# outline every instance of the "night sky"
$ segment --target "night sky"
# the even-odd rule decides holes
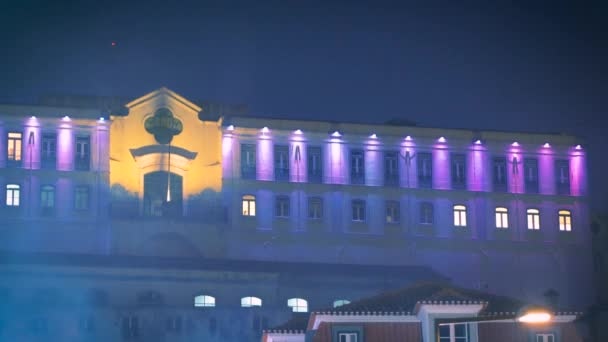
[[[589,156],[590,183],[593,207],[608,213],[608,181],[604,175],[608,145],[607,128],[608,62],[608,10],[598,2],[506,2],[502,5],[454,1],[413,3],[370,1],[149,1],[145,2],[109,1],[4,1],[0,5],[0,102],[27,102],[43,94],[77,94],[137,97],[164,85],[190,99],[248,104],[252,114],[289,118],[314,118],[347,121],[380,122],[393,118],[409,119],[425,126],[569,133],[581,136]]]

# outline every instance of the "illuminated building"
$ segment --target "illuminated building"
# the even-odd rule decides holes
[[[101,339],[192,338],[223,341],[257,338],[263,328],[279,323],[304,300],[307,310],[325,307],[336,299],[353,300],[420,279],[448,278],[458,285],[534,301],[550,290],[559,294],[559,302],[581,308],[593,301],[591,266],[590,243],[586,190],[585,149],[572,136],[274,119],[212,112],[164,88],[127,103],[125,111],[110,111],[78,107],[0,105],[0,183],[6,194],[0,221],[0,248],[6,255],[0,269],[2,295],[17,306],[36,299],[52,308],[87,303],[80,317],[65,318],[65,322],[85,321],[83,331]],[[3,333],[60,334],[44,313],[30,313],[26,310],[7,323]],[[103,327],[110,315],[117,323]],[[37,311],[47,306],[34,305]]]

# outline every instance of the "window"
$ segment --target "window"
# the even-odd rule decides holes
[[[497,192],[503,192],[507,191],[507,176],[506,169],[507,171],[506,165],[507,165],[505,157],[495,157],[492,161],[493,165],[492,166],[493,189]]]
[[[450,324],[443,324],[439,325],[439,342],[469,342],[468,331],[468,325],[465,323],[456,324],[456,323]]]
[[[508,227],[508,209],[504,207],[497,207],[495,210],[495,216],[496,228],[503,229],[509,228]]]
[[[457,189],[464,189],[466,186],[466,169],[465,154],[451,154],[451,168],[452,188]]]
[[[535,342],[554,342],[556,341],[555,336],[555,334],[551,333],[537,333]]]
[[[262,305],[262,301],[260,298],[256,297],[245,297],[241,298],[241,307],[261,307]]]
[[[287,303],[288,307],[291,307],[293,312],[308,312],[308,304],[306,300],[299,298],[290,298],[292,299],[288,299]]]
[[[527,209],[527,226],[529,230],[539,230],[540,228],[540,217],[539,210],[537,209]]]
[[[360,150],[352,150],[351,153],[351,184],[364,184],[365,180],[364,152]]]
[[[48,169],[52,169],[56,168],[56,135],[52,134],[44,134],[42,138],[41,155],[42,168]]]
[[[307,152],[307,158],[308,180],[310,182],[320,182],[322,178],[322,151],[320,147],[308,147]]]
[[[9,132],[7,138],[7,160],[15,162],[21,161],[22,153],[22,133],[18,132]]]
[[[6,203],[5,201],[6,206],[12,207],[16,207],[20,206],[20,186],[16,184],[7,184],[6,187]]]
[[[308,218],[313,220],[317,220],[322,219],[323,215],[323,202],[322,198],[318,197],[311,197],[308,201]]]
[[[385,152],[384,157],[384,185],[398,185],[399,181],[398,153],[396,152]]]
[[[289,180],[289,151],[288,146],[279,145],[275,145],[274,150],[275,177],[276,180],[280,180],[284,181]]]
[[[388,224],[395,223],[399,223],[400,219],[400,206],[398,201],[387,201],[386,204],[386,223],[390,223]]]
[[[338,341],[341,342],[359,342],[358,339],[358,333],[354,332],[342,332],[338,333]]]
[[[569,161],[567,160],[556,160],[555,165],[555,171],[556,187],[557,193],[562,195],[566,195],[570,194],[570,182]]]
[[[419,152],[417,155],[417,162],[418,182],[418,186],[422,188],[432,188],[432,154],[425,152]]]
[[[76,141],[75,170],[83,170],[85,171],[90,169],[90,137],[77,137]]]
[[[215,297],[207,295],[199,295],[194,297],[194,306],[197,307],[215,307],[216,303],[216,301]]]
[[[137,337],[139,336],[139,330],[138,317],[133,315],[134,316],[129,316],[123,317],[121,325],[122,334],[125,339]]]
[[[256,203],[255,196],[251,195],[245,195],[243,196],[242,197],[242,216],[249,216],[253,217],[256,216]]]
[[[51,185],[43,185],[41,188],[41,201],[40,205],[43,210],[48,209],[53,209],[55,206],[55,187]]]
[[[87,186],[77,186],[75,189],[75,209],[78,210],[87,210],[89,207],[89,187]]]
[[[558,214],[559,220],[559,230],[562,231],[571,231],[572,229],[571,216],[571,212],[568,210],[559,210]]]
[[[275,209],[275,213],[276,217],[285,218],[289,217],[290,213],[290,202],[289,197],[285,196],[277,196],[276,198]]]
[[[420,220],[419,220],[421,224],[430,225],[434,224],[434,215],[433,204],[428,202],[422,202],[424,203],[420,203]]]
[[[349,300],[341,299],[339,300],[335,300],[333,303],[333,307],[336,308],[345,305],[350,304],[350,302]]]
[[[247,179],[256,179],[256,146],[252,144],[241,144],[241,177]]]
[[[466,206],[462,205],[456,205],[453,207],[454,215],[454,226],[459,227],[467,227],[467,223]]]
[[[524,173],[525,191],[528,193],[538,193],[538,163],[536,159],[526,158],[524,161]]]
[[[167,318],[166,323],[166,329],[169,333],[170,332],[178,334],[181,333],[182,329],[182,319],[181,315],[171,315]]]
[[[365,201],[361,200],[353,200],[352,203],[352,220],[358,222],[364,222],[365,220],[365,212],[366,210],[365,205]]]

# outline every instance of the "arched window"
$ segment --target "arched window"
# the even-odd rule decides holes
[[[538,209],[527,209],[527,226],[529,230],[539,230],[540,228],[540,214]]]
[[[6,206],[18,207],[20,204],[20,186],[16,184],[7,184],[6,187],[6,203],[5,201]]]
[[[261,307],[262,305],[262,301],[260,298],[256,297],[250,297],[245,297],[241,298],[241,307]]]
[[[559,227],[560,231],[571,231],[572,227],[571,220],[571,212],[568,210],[559,210],[558,214],[559,220]]]
[[[508,209],[504,207],[496,207],[495,212],[495,216],[496,228],[503,229],[509,228],[508,227]]]
[[[454,226],[459,227],[467,227],[467,223],[466,206],[462,205],[454,205],[453,209],[454,213]]]
[[[215,297],[207,295],[199,295],[194,297],[194,306],[197,307],[215,307],[216,303],[216,301]]]
[[[291,307],[293,312],[308,312],[308,304],[306,300],[299,298],[290,298],[292,299],[288,299],[287,304],[290,308]]]
[[[341,299],[339,300],[335,300],[333,303],[333,307],[336,308],[345,305],[350,304],[350,301],[345,299]]]
[[[251,195],[246,195],[242,196],[242,215],[245,216],[249,216],[253,217],[256,216],[256,200],[255,196]]]

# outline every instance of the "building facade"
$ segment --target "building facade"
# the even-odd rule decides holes
[[[463,286],[538,302],[548,291],[558,295],[560,303],[581,308],[593,302],[592,274],[585,152],[576,138],[570,136],[445,129],[387,125],[368,125],[301,120],[286,120],[205,112],[200,106],[167,89],[163,88],[125,104],[125,110],[115,111],[77,107],[0,105],[0,182],[5,193],[0,220],[0,249],[7,254],[1,275],[8,280],[2,293],[17,304],[40,292],[47,297],[68,278],[74,280],[74,288],[99,290],[115,320],[116,333],[126,338],[142,338],[128,332],[131,325],[142,331],[141,317],[126,311],[156,312],[159,306],[188,313],[195,308],[195,298],[212,292],[237,293],[225,317],[240,317],[240,300],[269,303],[260,295],[244,293],[253,288],[276,301],[261,308],[270,312],[242,324],[255,327],[282,322],[281,316],[294,310],[287,300],[304,299],[310,309],[328,307],[335,299],[352,300],[421,278],[441,277]],[[290,273],[302,264],[315,270],[331,264],[330,274],[317,272],[288,286],[279,280],[291,274],[274,264],[287,264]],[[219,340],[260,337],[249,329],[236,336],[227,318],[215,323]],[[254,269],[211,266],[210,260],[267,263]],[[13,321],[2,332],[38,330]],[[137,257],[159,262],[138,269]],[[46,273],[55,274],[24,286],[17,285]],[[196,318],[191,326],[205,325],[210,332],[210,320]],[[168,332],[175,330],[178,323],[167,323]],[[219,280],[232,278],[233,288]],[[91,279],[105,279],[98,287]],[[95,262],[77,262],[94,256]],[[412,271],[422,267],[429,272]]]

